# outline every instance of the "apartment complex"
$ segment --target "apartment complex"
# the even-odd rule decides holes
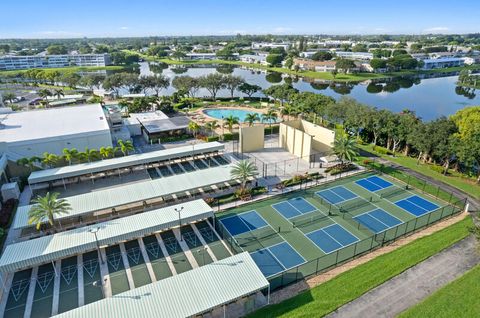
[[[329,61],[316,61],[309,59],[305,59],[295,58],[294,61],[294,65],[298,65],[300,69],[305,70],[311,70],[319,72],[330,72],[336,69],[336,61],[333,60]]]
[[[18,70],[34,68],[55,68],[73,66],[88,66],[99,67],[106,66],[111,64],[111,59],[109,54],[65,54],[63,55],[52,55],[14,56],[0,56],[0,70]]]

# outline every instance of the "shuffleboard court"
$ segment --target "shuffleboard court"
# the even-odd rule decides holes
[[[368,228],[372,231],[377,234],[382,232],[388,229],[403,223],[403,222],[398,219],[382,209],[379,208],[372,211],[367,212],[356,216],[353,218]]]
[[[306,234],[305,235],[326,254],[328,254],[359,241],[359,239],[351,233],[338,224],[334,224]]]
[[[270,277],[279,273],[287,270],[294,267],[305,263],[305,260],[291,245],[286,242],[282,242],[280,243],[254,252],[250,255],[259,268],[266,277]]]
[[[418,217],[425,214],[433,211],[439,208],[437,205],[417,195],[413,195],[405,199],[395,202],[396,205],[408,212]]]

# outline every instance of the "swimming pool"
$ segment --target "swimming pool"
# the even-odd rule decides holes
[[[250,111],[238,109],[214,108],[216,109],[208,109],[203,111],[206,115],[216,119],[222,120],[222,118],[226,118],[230,116],[231,115],[235,117],[238,117],[240,122],[242,122],[242,123],[246,121],[245,119],[247,114],[256,113],[258,114],[261,119],[262,113],[254,111]]]

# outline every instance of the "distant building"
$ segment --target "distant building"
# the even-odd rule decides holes
[[[14,112],[0,115],[0,152],[6,153],[10,160],[15,161],[24,157],[41,156],[45,152],[61,155],[64,148],[75,148],[80,151],[86,148],[97,149],[104,146],[112,146],[112,140],[109,126],[102,108],[100,104],[87,105],[32,111]]]
[[[240,61],[247,63],[252,63],[257,64],[268,65],[268,63],[266,60],[267,54],[260,54],[256,55],[252,54],[245,54],[239,56]]]
[[[254,42],[251,44],[251,48],[255,50],[259,50],[267,48],[282,48],[287,51],[291,44],[289,43],[274,43],[258,42]]]
[[[339,51],[332,51],[337,57],[355,60],[369,60],[373,59],[373,53],[365,52],[357,52]]]
[[[74,66],[93,67],[103,67],[112,64],[111,59],[109,54],[66,54],[62,55],[50,55],[18,56],[0,56],[0,70],[18,70],[36,68],[54,68]]]
[[[213,60],[217,58],[216,53],[186,53],[186,58],[185,56],[184,60]]]
[[[436,59],[424,59],[423,62],[424,64],[423,69],[427,70],[432,69],[442,68],[453,67],[462,66],[466,63],[464,58],[438,58]]]
[[[294,60],[294,65],[298,65],[300,69],[304,70],[308,70],[320,72],[330,72],[334,70],[336,70],[336,61],[316,61],[308,59],[304,59],[296,58]]]

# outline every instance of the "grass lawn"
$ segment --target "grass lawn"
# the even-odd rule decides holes
[[[387,254],[382,255],[368,262],[339,275],[331,280],[278,304],[266,307],[250,315],[250,317],[320,317],[329,313],[360,296],[375,287],[396,276],[411,267],[457,242],[469,235],[468,228],[473,225],[471,218],[467,218],[440,231],[428,236],[421,238]]]
[[[398,164],[435,179],[451,185],[480,200],[480,185],[476,184],[474,179],[462,175],[452,170],[446,176],[438,172],[431,169],[432,165],[419,163],[417,166],[417,158],[408,157],[398,154],[395,157],[387,155],[383,155],[373,151],[373,147],[370,143],[369,145],[358,145],[361,149],[375,154],[383,158]]]
[[[459,278],[437,291],[420,303],[398,316],[402,318],[417,317],[431,318],[452,317],[476,317],[480,316],[480,289],[478,283],[480,280],[480,265],[478,265]]]

